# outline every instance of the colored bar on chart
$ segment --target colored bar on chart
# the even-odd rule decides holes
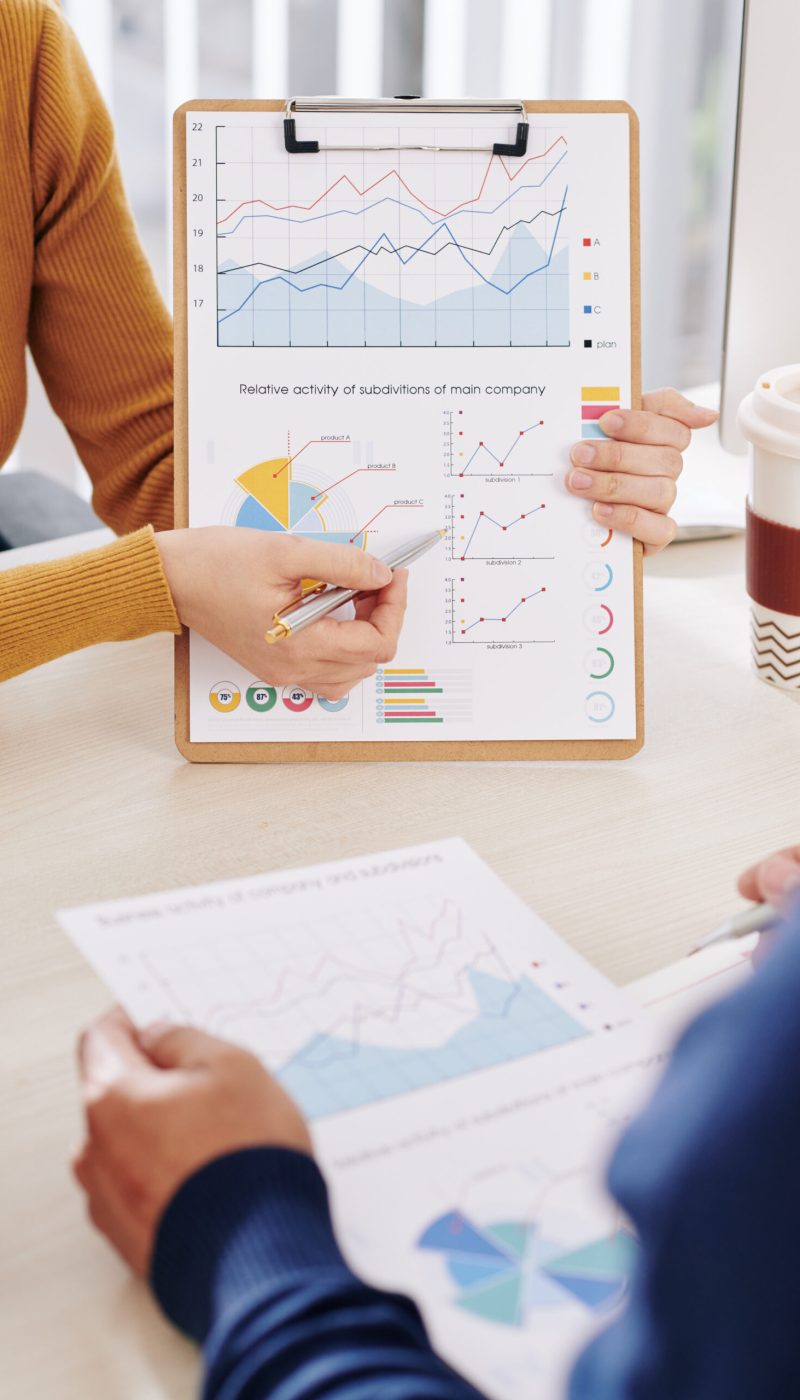
[[[426,673],[424,668],[419,668],[415,669],[409,668],[384,668],[383,672],[384,676],[409,676],[424,677]]]
[[[598,403],[607,402],[619,407],[620,397],[620,386],[582,386],[581,395],[582,402]]]
[[[619,403],[599,403],[595,404],[583,404],[581,412],[582,414],[582,419],[587,420],[599,419],[607,412],[619,408]]]
[[[604,439],[606,436],[597,422],[582,422],[582,438],[599,438]]]

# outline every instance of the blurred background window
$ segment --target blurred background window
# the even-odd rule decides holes
[[[140,234],[166,298],[170,298],[170,111],[191,97],[280,97],[291,94],[487,96],[563,99],[625,98],[636,108],[641,121],[644,384],[689,387],[719,379],[743,11],[743,0],[63,0],[67,15],[79,35],[115,119],[123,171]],[[32,369],[30,409],[13,465],[43,470],[89,492],[65,433],[54,420]]]

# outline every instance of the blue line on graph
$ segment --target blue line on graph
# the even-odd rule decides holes
[[[480,442],[465,465],[463,470],[459,475],[464,476],[467,472],[471,464],[482,449],[497,462],[499,466],[504,467],[507,462],[509,457],[524,435],[537,427],[543,426],[543,422],[539,421],[525,429],[520,431],[512,444],[506,453],[502,458],[498,457],[490,448],[486,447],[485,443]]]
[[[480,513],[467,542],[464,548],[464,552],[461,558],[466,558],[469,547],[482,519],[485,519],[499,528],[505,530],[510,528],[521,521],[545,508],[544,504],[531,510],[522,514],[513,520],[504,525],[504,524],[483,512]]]
[[[301,294],[322,289],[341,291],[346,287],[384,238],[392,251],[396,253],[402,266],[406,266],[437,234],[439,230],[434,230],[424,242],[405,259],[386,234],[382,233],[341,284],[317,282],[307,287],[297,287],[289,278],[282,274],[258,281],[239,306],[218,318],[219,325],[242,310],[262,286],[277,282],[284,282],[291,290]],[[455,246],[466,263],[482,282],[508,297],[521,285],[535,275],[547,269],[551,262],[562,218],[566,207],[567,187],[561,206],[557,213],[557,222],[550,248],[544,263],[524,274],[508,289],[499,286],[486,277],[469,260],[449,227],[445,224]]]
[[[521,598],[509,611],[505,616],[492,617],[486,616],[477,619],[466,627],[461,629],[463,635],[474,627],[482,623],[499,622],[503,623],[508,621],[519,608],[531,598],[537,596],[546,590],[542,587],[531,594]]]
[[[428,224],[440,226],[441,215],[431,219],[419,206],[411,204],[392,196],[384,196],[361,210],[338,209],[305,218],[298,218],[270,212],[257,214],[253,213],[242,215],[234,227],[218,235],[221,238],[232,237],[245,220],[268,219],[284,223],[308,224],[313,222],[332,219],[338,215],[346,215],[360,217],[386,203],[395,204],[399,207],[423,217]],[[444,218],[454,218],[468,213],[471,217],[481,217],[492,216],[502,209],[507,208],[515,196],[526,191],[538,190],[566,157],[566,151],[546,174],[540,183],[521,186],[513,190],[491,209],[482,210],[467,208],[456,210]]]

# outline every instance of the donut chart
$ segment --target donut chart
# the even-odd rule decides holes
[[[237,685],[226,682],[218,682],[212,688],[209,695],[209,699],[213,708],[221,713],[230,713],[237,709],[241,700],[241,691]]]
[[[298,686],[285,686],[282,692],[282,701],[285,708],[294,713],[301,713],[309,709],[314,699],[313,693]]]
[[[263,461],[251,467],[235,478],[236,483],[245,493],[245,499],[238,507],[235,518],[235,526],[312,537],[323,535],[327,542],[351,544],[366,549],[366,532],[362,530],[354,535],[347,531],[329,530],[322,508],[328,498],[323,488],[292,478],[292,458],[280,457]]]

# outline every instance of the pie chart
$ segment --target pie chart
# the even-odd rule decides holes
[[[245,494],[245,499],[238,508],[235,519],[236,526],[315,537],[323,534],[326,541],[352,544],[363,549],[366,545],[366,533],[329,529],[324,509],[328,497],[323,487],[293,479],[291,458],[283,457],[261,462],[249,468],[234,479]]]
[[[534,1222],[504,1220],[478,1226],[459,1211],[451,1211],[435,1220],[418,1239],[417,1247],[441,1254],[456,1292],[453,1302],[459,1308],[490,1323],[511,1327],[523,1327],[534,1310],[555,1307],[576,1302],[592,1312],[602,1312],[615,1306],[625,1295],[636,1254],[636,1243],[629,1231],[621,1230],[571,1250],[544,1238]]]

